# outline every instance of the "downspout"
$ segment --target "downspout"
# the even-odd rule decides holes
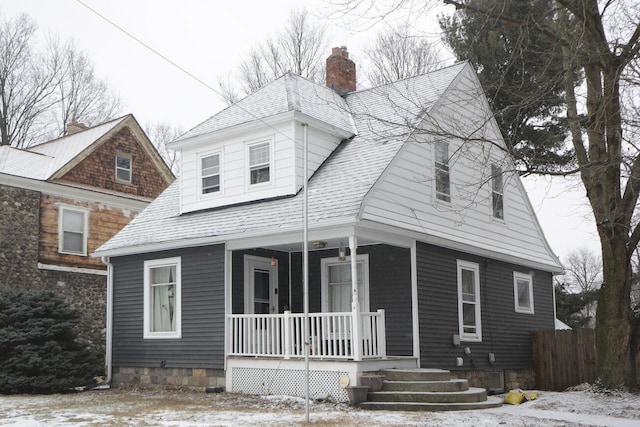
[[[105,354],[106,376],[105,380],[98,386],[102,388],[110,388],[110,385],[112,377],[112,344],[113,312],[113,266],[110,262],[109,257],[102,256],[101,259],[102,263],[107,266],[107,290],[106,313],[106,335]]]

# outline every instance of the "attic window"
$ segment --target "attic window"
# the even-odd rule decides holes
[[[496,165],[491,165],[492,180],[492,205],[493,217],[499,219],[504,219],[504,203],[503,180],[502,171],[500,167]]]
[[[130,154],[118,153],[116,156],[116,180],[122,182],[131,183],[132,161],[132,157]]]
[[[249,162],[250,184],[253,185],[262,183],[266,183],[270,181],[270,142],[263,142],[261,143],[255,144],[249,147]]]
[[[436,199],[447,202],[451,202],[450,187],[449,154],[448,141],[436,141],[434,151],[435,157],[435,181]]]

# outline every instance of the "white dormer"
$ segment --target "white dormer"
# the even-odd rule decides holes
[[[279,197],[294,196],[304,185],[303,168],[305,140],[304,124],[307,126],[308,166],[310,177],[342,141],[355,135],[353,120],[343,99],[332,90],[308,81],[289,72],[274,82],[219,113],[185,134],[170,145],[172,149],[179,150],[181,155],[181,212],[183,213]]]

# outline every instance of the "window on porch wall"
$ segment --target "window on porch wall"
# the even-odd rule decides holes
[[[328,312],[347,312],[351,311],[351,297],[352,293],[351,272],[351,263],[348,257],[346,261],[340,261],[336,258],[322,259],[323,305],[323,311]],[[368,294],[369,290],[368,277],[368,255],[362,255],[357,257],[358,292],[361,312],[369,312],[369,299]]]

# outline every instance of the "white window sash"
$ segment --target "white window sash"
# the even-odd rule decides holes
[[[69,206],[59,206],[58,231],[58,239],[59,243],[58,252],[60,253],[87,256],[88,223],[88,210],[76,208]],[[80,239],[80,248],[77,249],[68,247],[67,244],[71,240],[77,240]],[[78,215],[82,222],[77,226],[68,222],[73,215]]]
[[[181,338],[181,261],[180,257],[144,261],[144,339]],[[172,271],[175,277],[169,277]],[[170,299],[173,291],[173,301]],[[162,267],[170,267],[163,270]]]
[[[533,277],[531,274],[527,274],[518,272],[514,272],[513,276],[514,280],[514,307],[516,312],[521,313],[530,314],[534,314],[533,284]],[[526,287],[526,296],[528,299],[528,305],[521,303],[520,292],[520,283],[524,283]]]
[[[457,260],[457,267],[458,306],[459,334],[462,341],[471,341],[482,342],[481,323],[480,286],[479,277],[479,264],[461,260]],[[468,292],[464,292],[463,271],[468,271],[473,273],[473,294]],[[465,308],[473,310],[474,319],[474,323],[465,323]]]

